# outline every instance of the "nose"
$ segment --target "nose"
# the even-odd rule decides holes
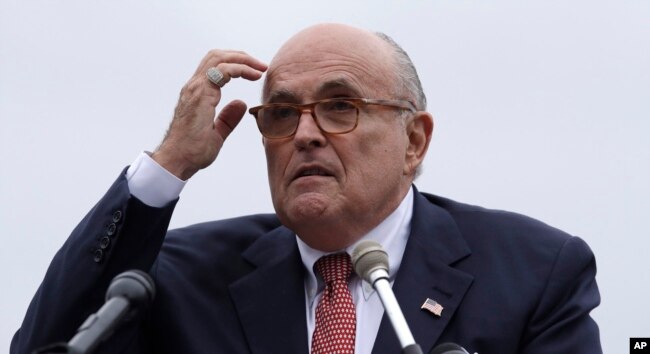
[[[299,149],[306,149],[323,146],[327,143],[327,139],[318,126],[312,112],[308,110],[303,111],[299,120],[293,140],[294,140],[294,145]]]

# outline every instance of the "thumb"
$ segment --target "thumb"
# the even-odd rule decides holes
[[[224,141],[240,122],[246,111],[247,106],[243,101],[239,100],[233,100],[223,107],[219,114],[214,122],[215,131],[221,136]]]

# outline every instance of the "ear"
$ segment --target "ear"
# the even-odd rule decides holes
[[[422,163],[426,154],[431,139],[434,126],[433,116],[430,113],[422,111],[418,111],[407,123],[406,132],[408,139],[408,144],[406,152],[403,174],[414,177],[418,166]]]

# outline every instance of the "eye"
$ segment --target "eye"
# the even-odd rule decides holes
[[[293,118],[295,116],[296,110],[294,107],[288,106],[275,106],[267,109],[266,113],[268,117],[274,120],[285,120]]]
[[[325,112],[332,113],[347,113],[356,110],[356,107],[350,102],[346,100],[334,100],[321,103],[322,108]]]

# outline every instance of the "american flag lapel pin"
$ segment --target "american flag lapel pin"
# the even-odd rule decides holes
[[[421,309],[426,310],[430,312],[436,316],[441,317],[442,312],[444,308],[438,303],[434,300],[427,298],[423,304],[422,303]]]

